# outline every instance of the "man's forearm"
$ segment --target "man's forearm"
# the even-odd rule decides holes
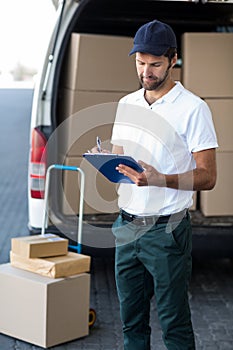
[[[164,174],[165,178],[166,187],[171,188],[183,190],[192,190],[196,191],[205,190],[210,190],[214,187],[216,180],[216,179],[215,175],[211,174],[205,169],[193,169],[195,170],[180,174],[165,175]]]

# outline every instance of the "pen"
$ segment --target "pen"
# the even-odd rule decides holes
[[[97,136],[96,140],[98,152],[101,152],[102,151],[101,144],[101,138],[100,140],[99,136]]]

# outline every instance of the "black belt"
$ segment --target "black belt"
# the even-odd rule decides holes
[[[158,224],[165,224],[169,222],[167,221],[173,222],[181,220],[188,214],[188,210],[186,209],[180,212],[169,215],[161,216],[140,216],[128,213],[122,209],[120,209],[120,214],[123,220],[130,222],[134,222],[132,223],[139,226],[153,225]]]

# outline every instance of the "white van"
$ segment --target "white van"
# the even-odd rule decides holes
[[[115,248],[110,226],[118,212],[116,189],[116,185],[109,182],[83,161],[82,154],[95,145],[96,136],[100,136],[106,147],[110,147],[109,141],[117,103],[122,96],[139,88],[133,59],[128,56],[136,30],[144,23],[155,18],[171,25],[177,35],[179,51],[179,64],[174,70],[174,77],[195,93],[207,100],[213,112],[220,143],[225,140],[217,155],[221,170],[218,181],[221,181],[211,193],[195,193],[193,209],[194,250],[205,247],[212,254],[233,255],[233,250],[228,246],[233,236],[233,209],[232,196],[226,197],[225,187],[230,187],[232,179],[225,176],[222,169],[232,162],[229,153],[233,152],[232,140],[225,141],[229,134],[229,110],[232,111],[233,89],[232,65],[233,59],[233,36],[232,32],[233,18],[233,1],[187,1],[123,0],[59,0],[56,24],[49,44],[39,79],[35,88],[31,119],[31,127],[28,184],[29,228],[31,233],[40,233],[44,208],[44,191],[46,172],[49,164],[60,164],[82,167],[86,175],[84,214],[83,249],[89,253],[104,253]],[[79,177],[77,172],[59,171],[52,174],[49,201],[49,231],[67,236],[72,244],[76,242],[79,210]],[[205,245],[205,238],[213,233],[213,246]],[[221,122],[217,116],[223,113]],[[221,202],[222,191],[225,191]]]

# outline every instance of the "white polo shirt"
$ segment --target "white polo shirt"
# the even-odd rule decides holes
[[[123,146],[124,154],[133,156],[137,161],[141,160],[153,166],[160,172],[166,174],[177,174],[186,172],[195,168],[195,162],[192,153],[207,149],[218,147],[216,135],[213,124],[211,112],[205,101],[195,95],[186,89],[178,81],[176,84],[167,94],[163,96],[151,105],[148,104],[144,97],[144,89],[141,89],[122,98],[119,103],[111,141],[113,145]],[[166,188],[168,187],[147,186],[139,187],[134,184],[125,184],[121,183],[118,190],[119,199],[118,203],[119,207],[130,213],[141,215],[169,215],[180,211],[191,206],[192,202],[193,191],[188,191]]]

